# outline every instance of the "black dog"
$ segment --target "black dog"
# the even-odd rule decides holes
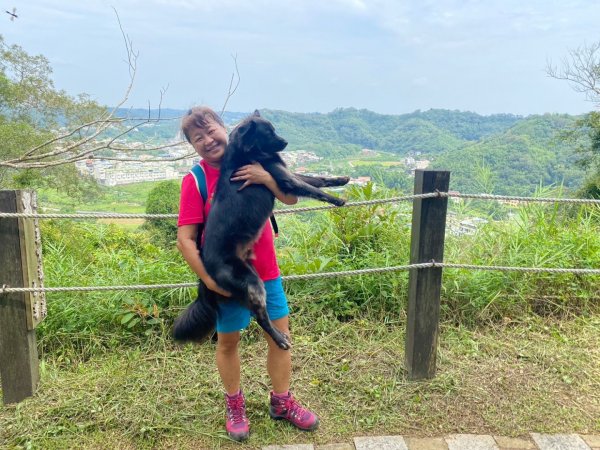
[[[201,251],[202,260],[207,272],[220,287],[232,293],[232,298],[224,297],[208,289],[200,280],[197,300],[175,321],[173,336],[176,340],[201,342],[210,335],[216,325],[217,301],[238,301],[253,312],[259,325],[269,334],[281,349],[290,349],[290,343],[287,336],[272,325],[266,310],[266,295],[264,286],[248,259],[252,254],[252,248],[274,207],[274,194],[263,185],[251,185],[239,191],[243,182],[231,182],[230,178],[236,170],[245,165],[258,161],[272,176],[283,193],[311,197],[340,206],[346,202],[319,190],[316,186],[341,186],[349,181],[349,177],[316,178],[296,175],[289,172],[279,154],[288,143],[276,134],[271,123],[264,119],[256,112],[246,119],[232,131],[221,165],[221,170],[209,216],[206,223],[204,245]]]

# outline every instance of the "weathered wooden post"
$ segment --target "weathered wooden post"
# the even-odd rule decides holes
[[[405,359],[409,379],[415,380],[433,378],[435,374],[440,308],[440,300],[442,273],[442,268],[434,267],[411,270],[409,276],[409,287],[407,332],[405,344]],[[432,260],[443,262],[445,227],[448,201],[447,197],[438,198],[414,199],[413,211],[410,264],[430,262]],[[449,187],[450,171],[415,170],[414,194],[419,194],[437,192],[447,192]]]
[[[0,376],[4,404],[18,402],[34,394],[39,377],[39,364],[36,343],[35,327],[46,315],[45,296],[41,293],[10,293],[2,292],[3,288],[22,287],[43,287],[43,276],[41,260],[41,240],[37,223],[33,219],[0,217]],[[0,213],[36,213],[36,199],[35,192],[22,190],[16,191],[0,190]]]

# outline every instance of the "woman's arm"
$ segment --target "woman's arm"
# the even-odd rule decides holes
[[[220,288],[208,273],[207,273],[200,256],[196,243],[197,235],[202,231],[203,224],[192,224],[190,225],[183,225],[178,228],[177,237],[177,247],[184,259],[190,267],[193,270],[209,289],[227,297],[231,297],[231,293]]]
[[[232,176],[231,181],[245,181],[239,191],[252,184],[263,184],[271,191],[276,198],[285,204],[289,205],[293,205],[297,203],[298,199],[295,195],[289,194],[282,192],[271,174],[264,169],[260,163],[252,163],[254,164],[244,166],[238,169]]]

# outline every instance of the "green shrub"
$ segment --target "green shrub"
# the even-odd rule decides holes
[[[276,240],[281,271],[285,275],[384,267],[408,264],[410,249],[410,201],[363,207],[338,208],[326,211],[280,216],[281,237]],[[42,221],[44,262],[47,286],[98,286],[189,282],[196,278],[173,246],[162,247],[157,244],[155,230],[130,231],[113,225],[72,221]],[[597,207],[582,206],[567,208],[558,205],[533,203],[520,208],[507,220],[490,222],[472,236],[447,235],[444,261],[480,265],[533,267],[600,267],[600,212]],[[154,335],[167,336],[175,317],[196,295],[195,289],[176,289],[103,291],[48,294],[49,315],[39,328],[43,350],[81,356],[107,347],[138,343]],[[592,314],[599,311],[600,286],[598,276],[444,269],[442,292],[442,319],[470,325],[511,320],[520,320],[530,315]],[[341,321],[365,318],[390,323],[405,323],[408,271],[285,282],[295,320],[316,324],[329,318]],[[395,195],[394,191],[376,190],[371,186],[348,189],[348,200],[355,201]]]
[[[112,225],[71,221],[44,221],[42,225],[43,250],[46,285],[51,286],[115,286],[139,284],[143,285],[188,282],[195,278],[177,251],[158,247],[149,232],[142,230],[134,232]],[[192,300],[195,290],[189,289],[160,289],[156,290],[130,290],[48,293],[48,315],[39,328],[42,343],[47,350],[63,348],[71,342],[73,346],[104,346],[138,341],[149,333],[164,333],[181,309]]]
[[[160,183],[153,187],[148,196],[146,204],[146,214],[174,214],[178,213],[179,209],[180,185],[178,181],[168,180]],[[152,232],[158,243],[164,245],[172,245],[176,239],[177,233],[177,227],[176,220],[170,219],[149,219],[145,222],[144,227]]]

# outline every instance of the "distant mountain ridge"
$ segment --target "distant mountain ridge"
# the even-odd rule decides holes
[[[451,188],[473,192],[481,192],[483,188],[476,175],[483,167],[491,172],[494,193],[524,195],[533,193],[540,184],[563,184],[574,189],[581,185],[584,173],[575,163],[574,149],[558,138],[560,132],[568,129],[578,117],[564,114],[550,114],[526,116],[507,114],[496,114],[485,116],[470,112],[433,109],[398,115],[379,114],[365,109],[340,108],[328,113],[297,113],[266,109],[260,110],[262,115],[273,123],[279,134],[289,141],[288,150],[310,150],[328,158],[342,158],[364,148],[395,153],[401,158],[413,154],[432,161],[432,168],[452,170]],[[142,130],[148,137],[173,139],[179,128],[180,120],[168,120]],[[251,113],[227,111],[224,115],[224,122],[230,127]],[[168,109],[160,111],[163,118],[175,118],[183,116],[185,110]],[[148,110],[125,110],[131,117],[148,117]]]

